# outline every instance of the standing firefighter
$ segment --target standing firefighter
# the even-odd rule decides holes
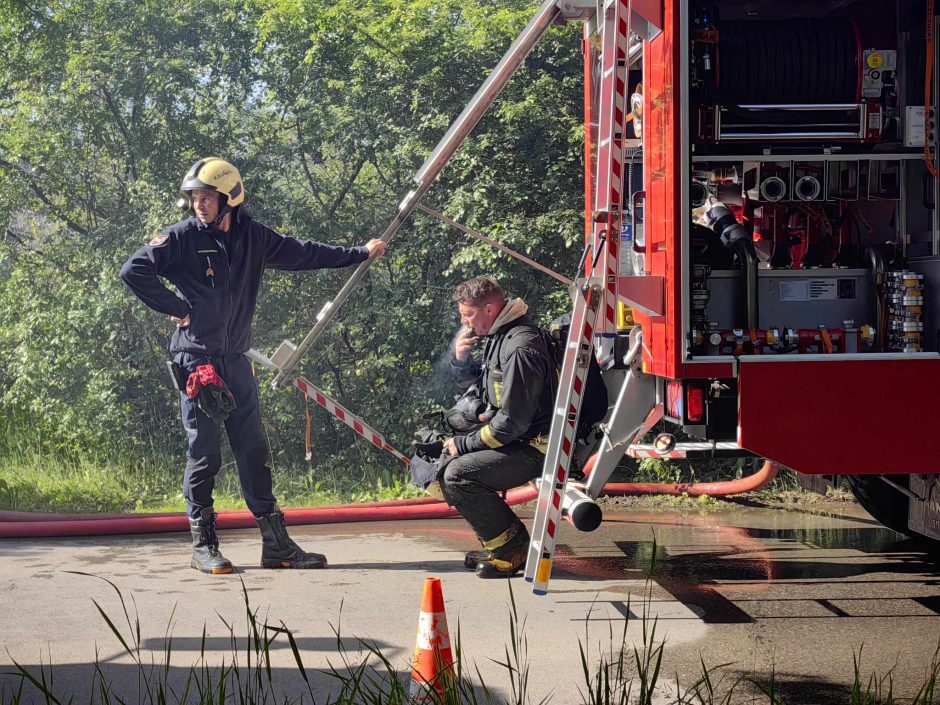
[[[485,424],[471,433],[450,438],[444,442],[444,452],[455,457],[446,464],[441,484],[446,500],[457,509],[475,531],[484,549],[466,554],[465,566],[482,578],[508,577],[517,572],[526,562],[529,540],[527,529],[500,496],[500,492],[523,484],[541,474],[544,456],[542,448],[550,427],[554,390],[555,363],[542,333],[527,316],[527,305],[520,299],[506,300],[503,291],[495,281],[486,277],[477,277],[458,286],[454,294],[464,328],[457,337],[452,365],[457,382],[463,386],[478,383],[483,400],[491,411]],[[470,352],[482,337],[485,341],[482,360],[475,360]]]
[[[385,242],[373,239],[363,247],[345,248],[285,237],[252,219],[242,205],[245,197],[241,175],[233,165],[216,157],[199,160],[184,177],[181,190],[192,216],[168,228],[139,250],[123,266],[119,276],[144,303],[177,323],[169,347],[180,372],[182,421],[189,441],[183,486],[193,541],[192,567],[207,573],[230,573],[233,565],[219,552],[212,493],[221,462],[221,427],[223,422],[236,463],[243,495],[262,532],[262,566],[266,568],[323,568],[328,563],[323,555],[305,552],[288,537],[285,520],[273,494],[268,445],[262,427],[257,385],[245,353],[251,346],[251,325],[264,269],[303,270],[352,266],[384,252]],[[171,292],[159,278],[174,284],[178,293]]]

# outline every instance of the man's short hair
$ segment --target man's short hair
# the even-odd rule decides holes
[[[489,277],[481,276],[463,282],[456,287],[452,296],[455,302],[476,306],[482,305],[486,303],[505,301],[504,291],[495,280]]]

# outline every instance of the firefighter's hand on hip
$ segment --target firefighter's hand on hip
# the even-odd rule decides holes
[[[180,328],[187,328],[190,324],[190,316],[187,314],[184,318],[180,318],[172,315],[170,320],[174,323]]]
[[[479,340],[479,337],[474,336],[471,328],[465,325],[458,334],[455,343],[454,352],[456,360],[460,362],[465,362],[469,359],[472,350]]]
[[[457,457],[459,454],[455,442],[453,438],[447,438],[443,443],[443,451],[444,453],[453,457]]]
[[[369,253],[370,257],[377,257],[384,256],[387,247],[387,243],[380,239],[372,239],[365,244],[365,247]]]

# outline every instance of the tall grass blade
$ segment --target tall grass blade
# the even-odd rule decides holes
[[[45,666],[41,664],[40,671],[41,681],[36,678],[25,668],[10,656],[11,661],[17,670],[17,674],[31,683],[42,695],[47,704],[62,705],[61,701],[50,691],[46,683],[45,672]]]

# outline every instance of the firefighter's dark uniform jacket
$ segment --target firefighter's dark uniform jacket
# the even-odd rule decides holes
[[[365,247],[343,248],[284,237],[252,219],[243,208],[237,208],[227,234],[191,218],[171,226],[138,251],[122,266],[121,277],[140,299],[154,310],[180,318],[191,317],[189,326],[177,328],[171,340],[172,355],[187,376],[199,365],[211,362],[234,396],[235,409],[224,422],[247,506],[256,517],[267,516],[278,509],[272,486],[268,446],[261,420],[257,383],[244,353],[251,347],[251,323],[265,267],[289,270],[303,270],[354,265],[368,258]],[[213,506],[214,479],[221,466],[221,423],[206,416],[182,390],[180,394],[181,417],[187,436],[187,460],[182,489],[190,517],[198,519],[202,511]],[[178,293],[171,292],[159,278],[174,284]]]
[[[226,234],[191,217],[168,228],[132,256],[121,269],[120,277],[143,302],[156,311],[181,318],[190,315],[190,326],[176,329],[171,341],[171,352],[183,352],[210,358],[246,352],[251,346],[251,325],[264,269],[269,267],[284,270],[302,270],[343,267],[360,263],[369,257],[365,247],[346,248],[286,237],[253,220],[242,207],[233,212],[231,228]],[[159,280],[158,275],[176,286],[178,294],[171,291]]]
[[[451,362],[457,384],[465,387],[479,380],[483,397],[496,411],[487,424],[469,435],[455,436],[454,441],[460,455],[489,448],[496,449],[518,440],[530,441],[549,432],[555,389],[555,364],[541,331],[525,314],[502,325],[493,333],[487,335],[482,360],[472,359],[463,364],[453,358]]]

